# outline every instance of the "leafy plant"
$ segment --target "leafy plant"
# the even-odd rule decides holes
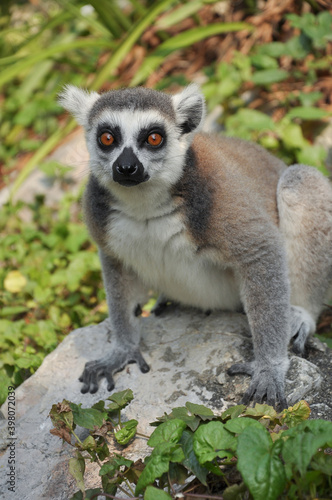
[[[255,101],[259,89],[264,93],[274,93],[279,89],[277,84],[286,80],[302,81],[304,87],[317,79],[317,73],[324,67],[329,71],[331,67],[331,57],[326,50],[328,42],[331,38],[332,14],[328,12],[322,12],[315,16],[311,12],[301,17],[294,14],[287,16],[291,26],[301,30],[301,35],[295,35],[286,42],[274,42],[254,47],[249,56],[236,51],[231,62],[221,62],[213,68],[206,69],[208,80],[203,86],[209,109],[213,109],[216,105],[221,104],[223,108],[221,122],[227,135],[240,137],[257,142],[279,156],[288,163],[303,163],[315,166],[325,174],[329,174],[324,165],[327,153],[321,146],[313,145],[305,135],[311,128],[307,125],[332,116],[329,112],[314,106],[323,95],[319,92],[306,93],[300,90],[294,93],[283,92],[284,100],[275,100],[275,104],[267,114],[263,110],[250,108],[251,101]],[[316,54],[321,63],[318,67],[308,58],[307,69],[299,68],[303,59]],[[282,69],[279,64],[282,57],[289,57],[288,70]],[[271,118],[274,113],[281,118],[276,119]],[[252,97],[248,97],[248,92],[252,92]]]
[[[0,224],[2,239],[0,251],[0,346],[1,353],[0,370],[0,404],[6,397],[5,388],[9,385],[18,385],[37,369],[46,355],[54,349],[65,334],[75,328],[105,319],[107,313],[107,309],[101,276],[99,259],[82,222],[69,215],[76,198],[69,195],[62,200],[61,208],[53,209],[45,205],[43,197],[38,197],[33,204],[20,203],[15,207],[8,205],[2,206]],[[29,218],[31,222],[23,222]]]
[[[113,440],[124,446],[137,436],[137,420],[121,421],[121,411],[134,397],[129,389],[108,397],[111,402],[106,409],[104,401],[100,401],[91,408],[84,409],[67,401],[53,405],[50,416],[55,427],[51,433],[60,437],[76,449],[76,458],[70,459],[69,470],[75,479],[79,490],[71,499],[93,498],[104,493],[114,496],[119,489],[130,498],[149,500],[165,500],[175,498],[209,498],[232,500],[247,498],[249,493],[254,500],[266,500],[329,497],[332,485],[332,456],[327,448],[332,446],[332,422],[321,420],[307,420],[311,410],[304,400],[279,414],[269,405],[256,404],[254,408],[246,408],[243,404],[231,407],[218,416],[205,406],[189,403],[182,407],[174,408],[170,414],[165,414],[152,423],[156,428],[146,442],[153,450],[145,459],[134,462],[116,453],[110,454],[108,446]],[[84,474],[86,460],[99,463],[102,487],[85,491]],[[89,430],[89,436],[82,442],[75,433],[76,424]]]

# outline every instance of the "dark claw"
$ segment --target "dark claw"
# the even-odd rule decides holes
[[[81,387],[81,392],[82,394],[86,394],[88,392],[89,388],[89,386],[85,384],[84,384],[82,388]]]
[[[140,352],[138,352],[135,360],[137,363],[141,372],[144,373],[146,373],[150,371],[150,367],[149,366],[144,359]]]
[[[144,373],[148,373],[150,371],[150,367],[147,365],[148,364],[144,362],[144,364],[139,366],[141,372]]]
[[[280,410],[286,409],[288,408],[288,404],[286,398],[284,396],[280,396],[282,397],[279,397],[279,406]]]
[[[142,373],[147,373],[150,369],[143,357],[138,348],[134,351],[130,352],[123,350],[116,350],[109,356],[96,361],[91,361],[86,364],[83,372],[79,379],[83,384],[80,392],[84,394],[88,392],[92,394],[97,393],[99,386],[99,381],[104,377],[106,378],[108,391],[112,391],[115,385],[113,378],[113,374],[124,369],[127,364],[135,362],[137,363]]]

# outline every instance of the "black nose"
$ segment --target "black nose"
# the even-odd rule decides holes
[[[117,164],[116,169],[118,173],[123,175],[128,176],[136,174],[138,170],[138,166],[134,164],[130,165],[118,165]]]
[[[149,176],[145,170],[143,164],[139,160],[135,154],[132,148],[126,147],[115,161],[113,164],[113,180],[118,183],[124,186],[134,186],[148,180]]]

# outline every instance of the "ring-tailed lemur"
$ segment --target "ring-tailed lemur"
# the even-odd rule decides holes
[[[97,392],[100,377],[106,377],[109,391],[114,387],[113,375],[131,362],[137,362],[142,372],[147,372],[149,368],[140,351],[139,318],[134,314],[137,304],[137,285],[141,283],[161,292],[166,298],[204,309],[220,309],[234,311],[245,308],[253,339],[255,361],[232,366],[228,373],[249,373],[252,377],[251,385],[244,396],[243,402],[267,400],[269,404],[285,406],[284,382],[289,363],[287,349],[291,337],[295,351],[301,353],[308,335],[315,330],[316,321],[332,280],[332,191],[328,181],[315,169],[300,164],[289,167],[257,145],[239,139],[199,133],[205,111],[204,99],[198,87],[193,84],[174,96],[144,88],[123,89],[98,95],[68,85],[59,97],[62,105],[73,114],[85,130],[90,159],[91,173],[84,197],[85,218],[91,234],[98,244],[114,340],[113,349],[101,359],[87,363],[80,379],[83,383],[82,392]]]

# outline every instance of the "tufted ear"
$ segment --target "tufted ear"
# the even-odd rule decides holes
[[[58,102],[68,111],[74,116],[78,123],[84,127],[87,126],[87,121],[89,112],[93,105],[99,97],[99,94],[96,92],[89,92],[85,90],[79,88],[72,85],[66,85],[58,97]]]
[[[205,115],[205,100],[199,86],[193,83],[184,89],[181,93],[177,94],[172,97],[175,110],[177,123],[184,134],[189,133],[197,129],[203,122]]]

